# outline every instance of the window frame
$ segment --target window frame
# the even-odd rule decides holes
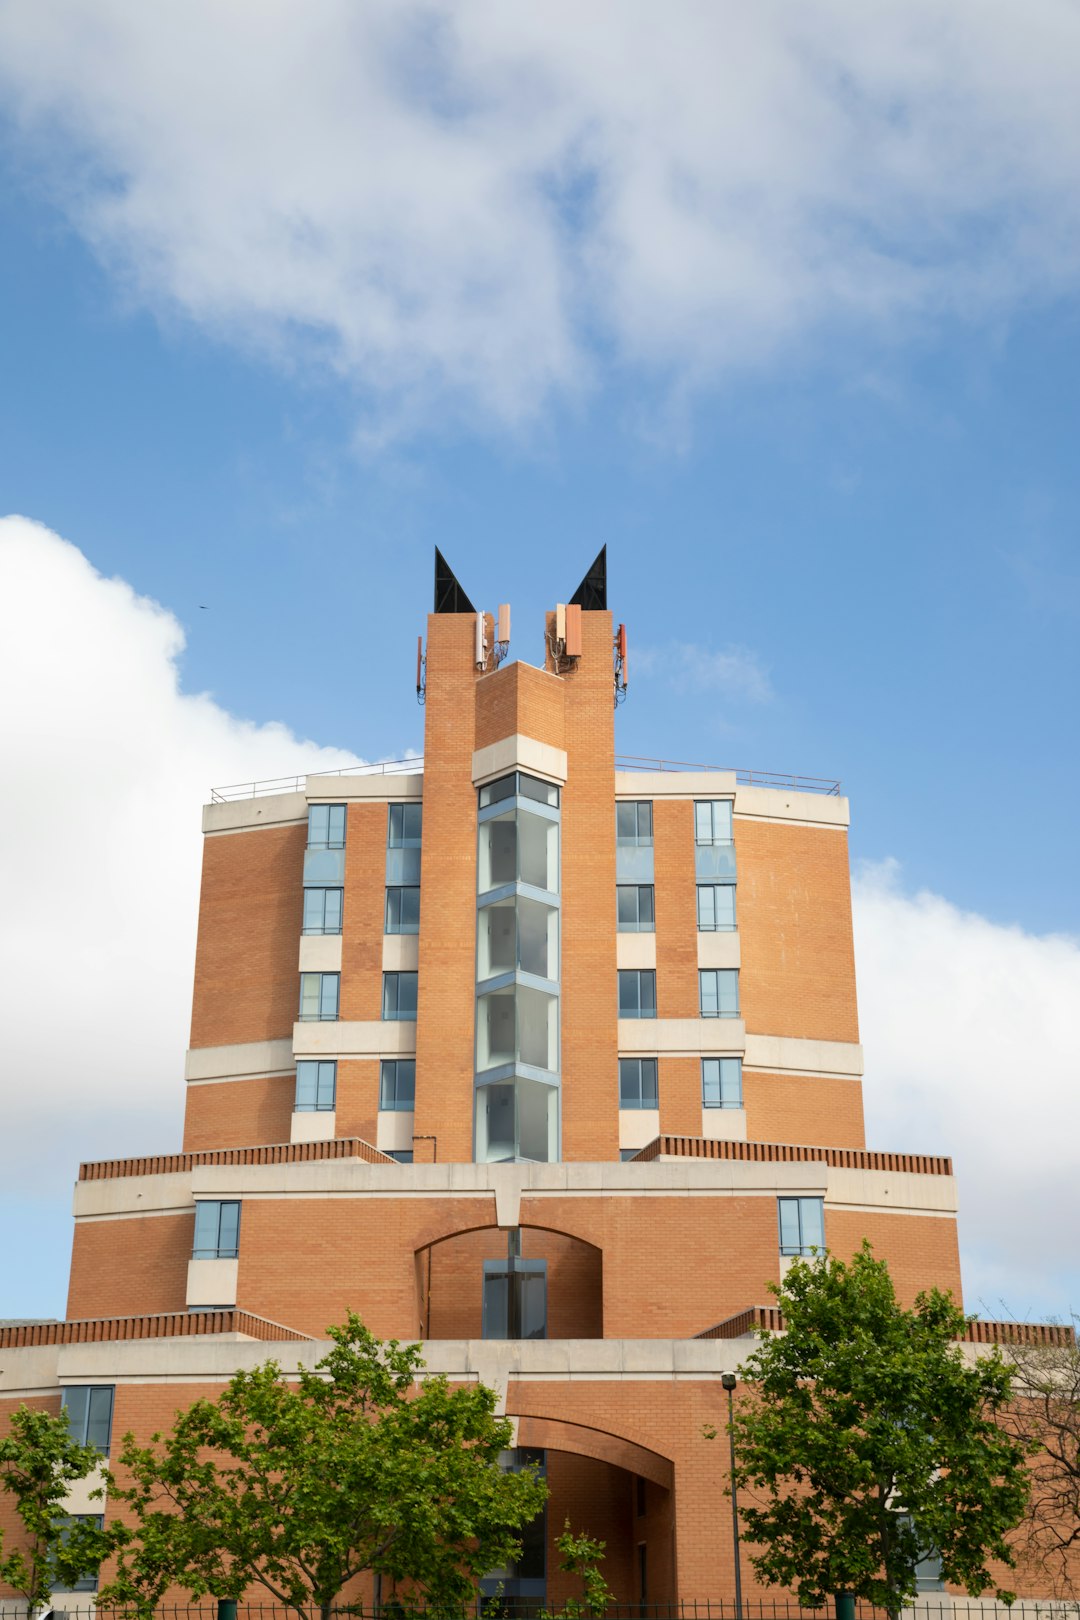
[[[419,800],[400,801],[388,804],[387,849],[421,849],[422,843],[423,803]]]
[[[193,1235],[192,1260],[238,1260],[241,1223],[242,1201],[235,1199],[195,1199],[195,1228]],[[216,1207],[216,1242],[212,1244],[198,1242],[201,1211]],[[226,1210],[236,1210],[233,1243],[222,1242],[223,1230],[223,1217]],[[224,1235],[229,1236],[227,1227]],[[233,1221],[230,1215],[229,1224]]]
[[[110,1456],[112,1427],[115,1407],[115,1384],[91,1384],[87,1385],[66,1385],[61,1388],[61,1415],[67,1416],[69,1432],[77,1444],[94,1447],[102,1457]],[[91,1438],[93,1397],[107,1392],[109,1398],[105,1445]],[[86,1394],[86,1408],[81,1420],[77,1435],[71,1419],[72,1409],[68,1399],[69,1394]],[[95,1421],[100,1422],[100,1416]]]
[[[697,931],[702,932],[731,932],[737,930],[736,893],[737,884],[733,881],[725,882],[717,880],[696,883],[696,903]],[[731,896],[731,920],[722,922],[715,921],[717,910],[715,896],[716,890],[729,891]],[[704,890],[713,894],[713,919],[712,923],[702,920],[701,896]]]
[[[786,1195],[777,1199],[778,1230],[780,1253],[783,1257],[810,1257],[822,1255],[825,1251],[824,1197],[820,1195]],[[784,1241],[784,1206],[795,1206],[799,1238],[798,1247]],[[820,1243],[806,1237],[804,1221],[804,1206],[815,1206],[821,1239]]]
[[[618,1005],[617,1011],[619,1019],[651,1020],[657,1018],[656,991],[656,969],[617,969]],[[637,982],[637,1010],[624,1009],[623,986],[632,974]],[[643,1010],[641,990],[643,980],[651,982],[651,1007],[646,1005]]]
[[[699,1017],[704,1018],[737,1018],[741,1017],[739,987],[739,968],[699,968]],[[733,981],[735,992],[733,1008],[721,1008],[721,975],[731,976],[723,982]],[[716,1010],[706,1007],[705,985],[708,978],[713,978],[716,982]]]
[[[305,971],[300,974],[300,1005],[297,1022],[315,1022],[340,1021],[340,972]],[[304,1012],[305,980],[319,979],[318,1013]],[[332,998],[334,1011],[325,1010],[330,1000],[327,985],[332,981],[334,986]]]
[[[296,1067],[296,1085],[294,1101],[294,1113],[333,1112],[336,1108],[337,1059],[298,1059]],[[301,1087],[301,1069],[316,1070],[314,1090],[315,1102],[308,1103],[300,1101]],[[324,1071],[329,1071],[329,1101],[325,1100],[327,1089],[325,1082],[326,1076]]]
[[[742,1059],[736,1056],[702,1056],[701,1061],[701,1088],[703,1109],[739,1109],[743,1108]],[[724,1078],[724,1065],[734,1065],[737,1083],[734,1088],[734,1100],[727,1094]],[[712,1064],[718,1065],[716,1092],[715,1099],[710,1099],[705,1067]]]
[[[420,926],[420,884],[414,885],[388,885],[386,889],[386,898],[384,916],[384,933],[389,936],[414,936],[419,934]],[[416,916],[415,925],[402,926],[400,911],[401,899],[407,894],[416,894]],[[391,917],[393,900],[396,896],[398,903],[398,916],[396,920]]]
[[[654,843],[653,801],[649,800],[640,801],[616,800],[616,846],[629,847],[652,847]],[[619,828],[620,819],[627,811],[634,811],[634,833],[620,833]],[[647,821],[647,832],[642,831],[642,820]]]
[[[694,800],[694,839],[695,845],[704,847],[729,844],[733,842],[733,803],[731,799],[717,798],[719,799]],[[726,813],[723,818],[723,832],[719,835],[716,830],[716,811],[719,806],[723,806]],[[701,827],[702,817],[699,813],[708,809],[709,831],[708,836],[702,836]]]
[[[618,1061],[619,1069],[619,1111],[658,1110],[658,1060],[654,1057],[620,1057]],[[636,1085],[626,1083],[636,1065]],[[646,1090],[645,1077],[647,1072],[651,1075],[651,1088]]]
[[[638,933],[655,933],[655,884],[617,883],[616,888],[616,914],[617,932]],[[625,894],[634,894],[636,898],[636,922],[624,922],[621,914],[620,899]],[[643,923],[641,919],[641,903],[642,895],[647,893],[649,897],[648,909],[649,913],[647,921]]]
[[[379,1112],[415,1112],[415,1058],[383,1058],[380,1063]],[[410,1068],[412,1072],[407,1090],[408,1102],[402,1100],[402,1091],[399,1072],[403,1067]],[[387,1084],[392,1078],[392,1085]]]
[[[318,803],[309,805],[308,812],[308,849],[345,849],[347,836],[347,808],[346,804]],[[321,819],[324,813],[326,820],[326,837],[312,837],[317,818]],[[336,829],[337,818],[332,812],[340,812],[340,837]]]
[[[382,1021],[416,1022],[418,1005],[418,973],[414,970],[396,970],[383,973],[382,1002]],[[410,979],[413,983],[413,1005],[411,1011],[407,1010],[403,1013],[400,1009],[401,982]],[[390,1006],[391,1000],[394,1004],[392,1010]]]
[[[324,886],[313,885],[304,888],[304,898],[302,934],[306,936],[338,936],[342,934],[343,911],[343,887],[334,885]],[[322,926],[314,927],[308,925],[308,915],[309,897],[322,896]],[[339,897],[337,907],[337,926],[327,928],[326,923],[326,900],[331,894]]]

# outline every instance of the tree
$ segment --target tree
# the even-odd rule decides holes
[[[613,1595],[599,1567],[603,1560],[606,1546],[606,1542],[595,1540],[582,1533],[574,1534],[568,1518],[555,1544],[559,1555],[559,1569],[564,1573],[578,1577],[583,1585],[581,1598],[570,1598],[558,1612],[559,1620],[596,1620],[605,1615],[613,1600]]]
[[[1075,1596],[1080,1586],[1080,1353],[1074,1328],[1071,1337],[1065,1332],[1057,1344],[1010,1344],[1007,1354],[1013,1369],[1014,1401],[1004,1421],[1009,1431],[1031,1451],[1031,1493],[1025,1523],[1024,1558],[1047,1574],[1059,1595]]]
[[[96,1516],[72,1519],[65,1514],[65,1501],[71,1485],[93,1473],[101,1459],[96,1448],[77,1443],[71,1436],[66,1418],[21,1406],[11,1415],[9,1432],[0,1442],[0,1485],[14,1498],[15,1510],[25,1530],[25,1543],[6,1552],[0,1532],[0,1581],[13,1588],[27,1603],[30,1611],[48,1602],[52,1590],[72,1590],[80,1580],[96,1575],[124,1533],[119,1526],[99,1527]],[[98,1488],[90,1496],[100,1498],[103,1492]]]
[[[950,1297],[936,1290],[919,1295],[913,1311],[899,1307],[886,1264],[865,1244],[848,1266],[826,1254],[811,1262],[795,1261],[777,1294],[787,1331],[764,1340],[743,1369],[753,1397],[735,1417],[736,1483],[753,1494],[741,1514],[748,1540],[761,1548],[750,1560],[763,1581],[795,1588],[803,1604],[823,1604],[831,1594],[849,1593],[894,1613],[916,1594],[916,1563],[936,1552],[945,1578],[975,1595],[993,1584],[987,1560],[1015,1561],[1005,1535],[1022,1519],[1028,1490],[1024,1445],[1002,1431],[996,1419],[1009,1400],[1010,1372],[996,1351],[969,1365],[956,1343],[967,1321]]]
[[[346,1324],[328,1330],[334,1346],[316,1366],[287,1381],[276,1361],[235,1375],[217,1401],[201,1400],[178,1416],[170,1433],[142,1447],[127,1435],[120,1460],[131,1482],[109,1491],[130,1506],[136,1522],[132,1545],[120,1555],[118,1577],[98,1599],[150,1611],[171,1584],[192,1595],[239,1598],[252,1583],[262,1585],[277,1601],[305,1615],[316,1606],[325,1618],[355,1576],[370,1570],[429,1603],[459,1608],[474,1597],[477,1577],[517,1554],[517,1532],[542,1508],[547,1488],[532,1471],[501,1472],[499,1454],[511,1446],[511,1424],[494,1415],[495,1394],[480,1384],[450,1388],[444,1377],[417,1379],[424,1364],[418,1346],[378,1341],[351,1312]]]

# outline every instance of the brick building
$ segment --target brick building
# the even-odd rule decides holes
[[[77,1429],[98,1442],[168,1424],[175,1409],[267,1357],[315,1363],[326,1326],[355,1308],[378,1336],[423,1340],[429,1367],[496,1387],[523,1455],[542,1455],[551,1494],[547,1531],[501,1582],[520,1597],[561,1598],[549,1543],[566,1518],[607,1542],[606,1576],[623,1601],[730,1597],[733,1572],[724,1447],[703,1435],[726,1414],[720,1376],[746,1357],[790,1256],[823,1244],[845,1257],[869,1236],[906,1302],[931,1283],[961,1292],[952,1165],[938,1155],[871,1151],[865,1146],[847,851],[848,804],[834,785],[616,760],[613,712],[625,678],[625,647],[607,610],[603,553],[572,602],[545,617],[543,667],[505,660],[508,618],[477,614],[439,555],[423,672],[425,732],[423,761],[298,780],[289,790],[216,797],[207,809],[183,1149],[159,1156],[80,1167],[67,1321],[0,1329],[0,1402],[65,1403]]]

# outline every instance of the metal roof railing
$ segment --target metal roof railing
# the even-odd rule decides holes
[[[640,771],[719,772],[735,776],[737,783],[744,785],[753,785],[834,796],[839,796],[841,785],[840,780],[715,765],[648,757],[617,755],[615,759],[616,770]]]
[[[416,755],[405,759],[382,761],[307,773],[215,788],[211,788],[210,803],[220,803],[267,795],[303,791],[309,777],[337,777],[357,775],[391,775],[414,774],[423,771],[423,756]]]

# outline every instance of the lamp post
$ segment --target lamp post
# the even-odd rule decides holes
[[[733,1426],[733,1395],[737,1382],[736,1374],[728,1372],[721,1375],[721,1385],[727,1391],[729,1412],[730,1470],[730,1487],[732,1507],[732,1516],[735,1580],[735,1620],[742,1620],[742,1603],[740,1541],[735,1472],[735,1448]]]

